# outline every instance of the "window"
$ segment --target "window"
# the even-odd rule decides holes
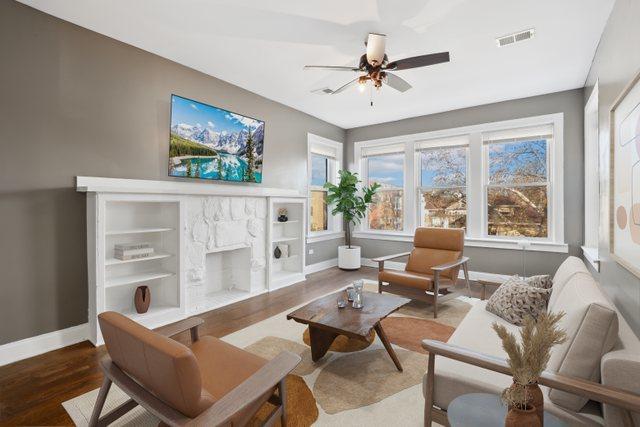
[[[501,131],[483,135],[486,161],[486,189],[487,209],[486,232],[488,236],[498,236],[540,238],[548,238],[548,199],[549,191],[548,168],[548,143],[552,138],[550,125],[540,128]]]
[[[421,144],[422,148],[418,149],[420,173],[419,201],[420,207],[420,224],[427,227],[462,228],[466,229],[467,225],[467,174],[468,140],[466,136],[443,140],[430,141]]]
[[[328,228],[328,211],[326,202],[327,190],[323,187],[328,181],[328,171],[330,159],[324,156],[311,153],[311,192],[310,215],[310,231],[326,231]]]
[[[411,241],[416,227],[421,226],[466,229],[465,245],[470,246],[520,249],[525,245],[533,251],[568,252],[568,247],[564,242],[563,179],[563,113],[469,126],[355,143],[353,169],[360,173],[365,184],[380,183],[382,187],[377,192],[366,219],[354,232],[354,237],[402,241]]]
[[[308,138],[309,153],[308,158],[309,190],[309,209],[308,232],[310,236],[340,237],[342,228],[342,218],[332,216],[326,202],[327,192],[323,185],[328,182],[336,183],[339,170],[341,166],[342,152],[342,144],[309,133]]]
[[[405,158],[402,146],[386,147],[380,149],[373,148],[366,151],[366,172],[364,181],[370,186],[377,182],[380,186],[373,199],[373,203],[369,207],[366,223],[369,229],[376,230],[399,231],[403,230],[403,221],[404,211],[403,207],[404,193],[404,164]]]

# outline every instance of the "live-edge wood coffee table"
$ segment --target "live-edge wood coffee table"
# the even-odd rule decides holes
[[[345,291],[341,291],[318,299],[288,314],[286,319],[309,325],[309,331],[312,359],[315,363],[326,354],[337,335],[344,335],[349,337],[366,341],[369,334],[374,329],[398,370],[402,372],[402,367],[379,321],[411,301],[409,299],[393,295],[368,292],[363,293],[363,309],[353,309],[350,304],[344,308],[337,308],[337,299]]]

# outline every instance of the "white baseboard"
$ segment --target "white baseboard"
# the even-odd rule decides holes
[[[64,347],[83,341],[88,339],[88,323],[83,324],[25,339],[8,343],[0,346],[0,366],[2,366]]]
[[[334,267],[338,266],[338,258],[335,258],[313,264],[307,265],[305,268],[305,274],[310,274],[314,273]]]
[[[485,280],[495,282],[501,282],[505,280],[511,276],[509,275],[499,274],[493,273],[474,271],[469,271],[469,276],[470,280]],[[384,265],[393,269],[403,270],[407,264],[402,262],[390,261],[386,261]],[[378,263],[372,261],[368,258],[362,258],[362,265],[370,267],[378,268]],[[464,279],[464,273],[461,268],[459,274],[459,278]]]

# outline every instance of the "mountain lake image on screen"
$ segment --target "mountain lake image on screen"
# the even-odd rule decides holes
[[[171,95],[171,114],[169,164],[169,176],[240,182],[262,183],[262,166],[265,122],[179,96]]]

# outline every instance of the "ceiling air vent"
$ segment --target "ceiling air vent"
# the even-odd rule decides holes
[[[501,47],[523,41],[533,38],[535,33],[534,29],[529,29],[527,30],[507,35],[496,39],[497,45]]]

